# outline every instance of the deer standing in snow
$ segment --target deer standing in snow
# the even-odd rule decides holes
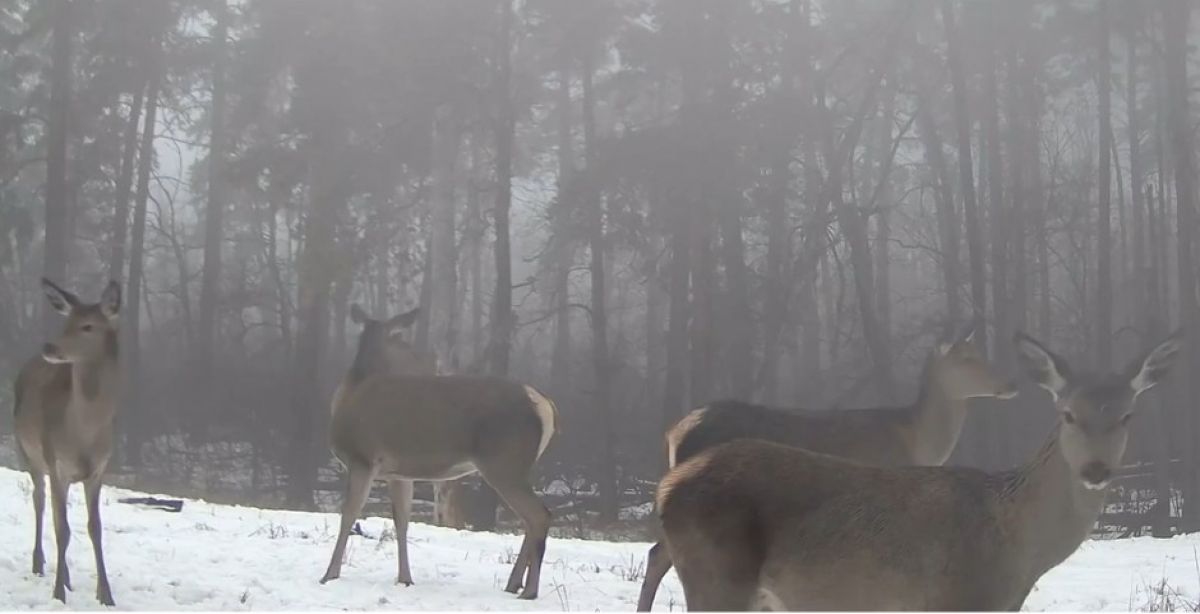
[[[322,583],[338,578],[348,536],[365,503],[372,482],[378,478],[389,481],[398,550],[398,583],[412,585],[406,542],[414,479],[437,482],[456,479],[477,471],[525,524],[526,533],[505,589],[524,599],[537,598],[541,567],[551,518],[549,511],[537,497],[529,481],[533,464],[543,453],[557,429],[558,414],[553,402],[531,386],[497,378],[398,374],[404,354],[398,333],[415,319],[416,310],[383,322],[368,319],[357,307],[351,314],[363,326],[353,364],[333,398],[330,432],[333,453],[349,470],[337,541]]]
[[[1090,533],[1102,508],[1107,487],[1123,456],[1136,397],[1165,378],[1182,343],[1177,332],[1120,373],[1076,374],[1063,359],[1022,333],[1015,336],[1018,356],[1033,380],[1052,394],[1060,416],[1048,441],[1024,466],[993,474],[968,468],[926,467],[874,467],[764,441],[740,440],[713,447],[676,466],[658,485],[657,507],[669,549],[683,585],[689,610],[1018,610],[1040,577],[1070,556]]]
[[[948,459],[960,436],[970,399],[991,397],[1008,400],[1018,392],[1014,383],[998,375],[974,343],[974,327],[969,327],[951,341],[939,344],[930,354],[922,377],[917,400],[907,407],[817,411],[774,409],[738,401],[720,401],[692,411],[675,425],[666,436],[668,465],[672,467],[713,446],[738,438],[760,439],[882,466],[941,465]],[[638,604],[638,611],[650,611],[659,585],[673,563],[664,545],[659,541],[650,550]]]
[[[66,556],[71,533],[67,517],[67,498],[70,484],[83,481],[88,515],[88,533],[93,547],[97,574],[96,599],[104,605],[114,605],[104,562],[99,498],[102,479],[110,457],[120,375],[117,320],[121,299],[120,287],[115,281],[108,284],[98,303],[85,303],[44,277],[41,283],[50,306],[67,318],[62,332],[56,340],[44,344],[42,352],[25,363],[15,382],[15,431],[18,456],[32,478],[35,525],[32,572],[41,576],[44,572],[45,558],[42,548],[46,480],[48,476],[57,552],[53,598],[65,602],[66,590],[72,588]]]

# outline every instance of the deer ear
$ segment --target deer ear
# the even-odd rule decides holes
[[[407,312],[395,316],[388,321],[389,328],[394,329],[404,329],[413,325],[418,317],[421,309],[418,307]]]
[[[1069,383],[1071,376],[1071,371],[1065,360],[1054,354],[1031,337],[1019,331],[1014,334],[1013,340],[1018,360],[1034,382],[1049,391],[1056,400],[1063,394]]]
[[[1145,355],[1143,359],[1132,362],[1127,371],[1130,376],[1130,385],[1134,392],[1135,396],[1161,382],[1170,370],[1182,346],[1183,332],[1181,328],[1175,332]]]
[[[362,325],[369,319],[367,315],[361,307],[361,306],[356,303],[351,306],[350,313],[350,320],[356,324]]]
[[[119,284],[115,281],[110,281],[104,290],[101,296],[100,305],[101,312],[109,319],[115,319],[120,311],[121,305],[121,289]]]
[[[61,288],[46,278],[42,278],[41,283],[45,296],[53,309],[63,315],[69,315],[74,307],[79,304],[77,297],[71,293]]]

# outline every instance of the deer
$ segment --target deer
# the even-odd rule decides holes
[[[1027,462],[1009,471],[991,473],[963,467],[878,467],[762,440],[741,439],[715,446],[676,466],[659,484],[655,500],[666,542],[682,583],[688,610],[1018,610],[1041,576],[1067,559],[1090,534],[1103,507],[1106,491],[1123,456],[1137,398],[1165,378],[1182,344],[1179,330],[1118,373],[1076,373],[1065,360],[1022,332],[1014,335],[1018,359],[1033,381],[1050,393],[1059,416],[1047,442]]]
[[[411,509],[413,480],[445,482],[478,472],[524,523],[525,536],[504,590],[524,599],[536,599],[551,515],[529,483],[533,465],[545,451],[558,428],[558,410],[552,401],[532,386],[500,378],[402,373],[404,353],[396,332],[412,324],[416,310],[385,321],[370,320],[361,309],[352,309],[352,317],[363,325],[353,363],[334,396],[331,408],[330,441],[334,456],[347,468],[348,476],[336,544],[321,584],[339,578],[347,539],[365,503],[373,480],[388,480],[398,551],[397,584],[412,585],[406,538]]]
[[[403,332],[411,327],[421,313],[419,307],[391,318],[382,320],[372,319],[360,305],[352,304],[350,311],[351,321],[365,329],[372,328],[371,338],[387,341],[363,356],[363,363],[358,365],[359,372],[352,377],[350,373],[342,380],[351,379],[347,386],[353,386],[353,379],[361,379],[366,376],[387,373],[402,375],[438,375],[440,371],[437,355],[432,352],[419,349],[405,339]],[[458,505],[457,499],[461,494],[457,481],[434,482],[434,516],[435,524],[463,529],[466,523],[454,513]],[[387,335],[381,335],[376,331],[387,331]],[[336,400],[330,406],[336,407]]]
[[[379,320],[371,318],[359,304],[352,304],[350,310],[350,320],[364,329],[364,334],[384,342],[362,356],[362,363],[357,364],[358,373],[348,373],[343,380],[346,386],[352,386],[355,380],[360,380],[366,376],[387,373],[402,375],[438,375],[440,371],[437,355],[432,352],[419,349],[404,337],[404,331],[410,329],[420,315],[419,307],[391,318]],[[463,522],[452,513],[455,506],[454,497],[459,494],[454,482],[434,482],[434,516],[436,525],[464,528]],[[331,409],[337,406],[337,394],[331,405]],[[373,330],[369,333],[365,332],[368,328]],[[383,335],[379,331],[387,331]]]
[[[975,343],[975,326],[968,326],[950,340],[938,343],[928,355],[916,401],[907,407],[831,410],[778,409],[732,400],[719,401],[691,411],[665,434],[669,468],[711,447],[740,437],[766,440],[881,466],[941,465],[950,457],[962,431],[970,398],[1012,399],[1017,393],[1016,383],[999,376]],[[673,563],[661,539],[649,550],[637,611],[650,611],[659,586]]]
[[[115,606],[103,556],[100,498],[102,479],[112,452],[113,427],[121,374],[118,356],[118,314],[121,304],[120,286],[113,280],[105,287],[98,303],[84,303],[75,295],[43,277],[40,284],[52,309],[67,317],[61,335],[43,345],[41,352],[25,363],[14,382],[14,421],[18,458],[33,481],[32,498],[35,521],[35,540],[32,556],[32,573],[44,576],[45,557],[42,546],[46,483],[48,476],[57,553],[53,598],[65,603],[71,584],[66,556],[71,534],[67,516],[68,489],[74,483],[83,482],[88,515],[88,532],[93,548],[97,575],[96,598],[102,605]]]

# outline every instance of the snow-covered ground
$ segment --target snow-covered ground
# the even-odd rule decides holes
[[[104,493],[105,544],[111,584],[119,609],[290,610],[384,609],[389,610],[634,610],[648,544],[551,539],[548,545],[539,601],[524,602],[502,591],[520,536],[462,532],[419,524],[410,527],[409,545],[414,587],[395,586],[396,557],[389,519],[369,518],[361,523],[367,537],[352,537],[341,579],[322,586],[317,581],[326,567],[336,533],[336,515],[263,510],[188,501],[181,513],[171,513],[118,503],[116,499],[137,494],[109,487]],[[1161,607],[1168,596],[1178,609],[1194,608],[1200,594],[1200,536],[1166,540],[1141,539],[1087,543],[1068,562],[1045,576],[1025,606],[1032,610],[1122,610]],[[38,578],[29,573],[33,526],[27,475],[0,468],[0,610],[61,609],[51,598],[55,545],[47,512],[47,576]],[[74,532],[69,554],[75,591],[67,595],[70,609],[101,609],[94,599],[94,568],[80,486],[73,488],[69,515]],[[682,593],[673,572],[660,588],[656,611],[681,610]]]

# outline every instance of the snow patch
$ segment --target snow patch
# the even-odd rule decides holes
[[[362,520],[363,536],[351,536],[341,578],[323,586],[317,584],[331,554],[338,520],[336,514],[265,510],[187,500],[180,514],[117,503],[119,498],[144,494],[108,487],[101,496],[109,577],[119,609],[198,610],[387,610],[630,611],[634,610],[649,544],[551,538],[548,543],[539,599],[528,603],[502,591],[521,536],[466,532],[420,524],[410,526],[409,547],[415,586],[396,586],[396,552],[390,519],[373,517]],[[1087,542],[1065,563],[1045,575],[1026,601],[1026,610],[1099,610],[1162,609],[1170,603],[1184,610],[1200,601],[1200,535],[1163,540],[1144,538]],[[0,468],[0,564],[0,610],[62,610],[51,598],[55,553],[51,524],[46,525],[47,576],[38,578],[30,573],[33,524],[29,479],[26,474]],[[94,598],[94,569],[81,486],[72,488],[69,513],[73,536],[68,554],[75,590],[67,595],[69,609],[101,610]],[[665,578],[654,607],[656,611],[682,610],[682,591],[673,571]]]

